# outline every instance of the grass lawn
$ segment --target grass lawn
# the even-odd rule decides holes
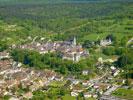
[[[50,86],[57,87],[61,87],[65,85],[66,81],[54,81],[50,83]]]
[[[87,100],[97,100],[94,98],[87,98],[89,99],[84,99]]]
[[[68,94],[64,96],[63,99],[64,100],[76,100],[76,98],[71,96]]]
[[[125,89],[122,88],[118,89],[112,93],[113,95],[118,97],[130,100],[133,100],[133,90],[129,89]]]
[[[73,97],[68,94],[64,96],[63,95],[63,100],[76,100],[76,97]],[[88,99],[84,99],[87,100],[97,100],[94,98],[86,98]]]

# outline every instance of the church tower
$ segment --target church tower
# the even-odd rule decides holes
[[[74,37],[73,42],[73,46],[76,46],[77,45],[76,41],[76,37]]]

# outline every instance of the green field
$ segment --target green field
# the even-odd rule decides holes
[[[112,93],[113,95],[118,97],[123,98],[129,100],[133,100],[133,90],[129,89],[123,89],[121,88],[117,90]]]
[[[75,100],[76,98],[69,95],[65,95],[64,97],[63,95],[63,100]]]
[[[57,87],[61,87],[65,85],[66,81],[54,81],[50,83],[50,86]]]

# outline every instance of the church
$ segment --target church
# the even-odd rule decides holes
[[[63,55],[62,58],[65,59],[71,60],[75,62],[77,62],[82,58],[84,58],[88,56],[89,54],[89,52],[83,49],[81,45],[77,45],[77,42],[75,36],[71,44],[72,45],[67,46],[69,47],[64,50],[66,51],[63,51]]]

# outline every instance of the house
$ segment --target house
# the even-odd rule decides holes
[[[38,82],[34,82],[33,84],[29,86],[30,91],[33,91],[31,92],[38,90],[40,88],[40,84],[39,86]]]
[[[76,79],[71,80],[72,82],[72,84],[77,85],[80,81]]]
[[[120,72],[120,70],[119,70],[115,69],[117,70],[112,71],[112,73],[114,77],[118,75]]]
[[[32,92],[28,92],[24,94],[23,93],[23,97],[27,99],[31,99],[33,96]]]
[[[9,89],[16,86],[16,87],[21,83],[17,81],[12,79],[13,80],[8,80],[6,81],[6,85]]]
[[[79,93],[83,91],[83,88],[82,87],[78,85],[74,85],[72,89],[74,92],[79,92]]]
[[[40,80],[39,79],[38,83],[40,86],[40,87],[44,86],[44,81]]]
[[[110,67],[112,71],[117,69],[113,66],[112,66]]]
[[[0,59],[6,58],[10,58],[9,53],[5,51],[1,52],[0,53]]]
[[[111,59],[106,59],[104,60],[105,64],[107,62],[113,63],[115,61]]]
[[[99,88],[99,84],[95,84],[92,86],[96,89],[98,89]]]
[[[100,64],[103,64],[103,59],[104,58],[100,57],[99,56],[98,61]]]
[[[107,90],[112,86],[110,84],[104,83],[100,83],[99,86],[99,90],[102,94],[102,92]]]
[[[54,80],[54,79],[56,75],[56,73],[54,71],[48,70],[46,71],[45,72],[45,77],[50,81]]]
[[[54,79],[57,81],[63,81],[63,76],[59,75],[56,75]]]
[[[101,57],[98,58],[98,63],[102,64],[108,62],[112,63],[116,60],[110,59],[104,59]]]
[[[65,55],[64,53],[62,58],[64,59],[71,60],[77,62],[79,61],[80,57],[81,56],[77,53],[73,54],[69,53],[65,53]]]
[[[12,79],[14,79],[18,81],[23,81],[27,79],[27,74],[24,72],[17,72],[12,74]]]
[[[15,62],[15,60],[12,64],[13,68],[17,68],[22,66],[22,63],[18,62]]]
[[[27,81],[22,81],[21,84],[23,88],[26,88],[32,84],[31,80],[25,80]]]
[[[126,80],[122,79],[118,79],[115,81],[121,84],[125,84]]]
[[[71,96],[77,97],[79,94],[78,92],[72,91],[71,94]]]
[[[12,68],[11,64],[12,66],[12,62],[10,60],[6,59],[7,60],[0,60],[0,74],[4,74],[7,70]]]
[[[83,87],[84,86],[88,86],[89,85],[89,81],[86,80],[82,82]]]
[[[89,71],[87,70],[83,70],[82,73],[82,75],[88,75]]]
[[[15,97],[12,97],[8,100],[19,100],[19,99]]]
[[[91,95],[94,97],[92,98],[97,98],[99,96],[96,94]]]
[[[88,98],[93,97],[91,96],[93,95],[88,92],[87,92],[83,94],[85,98]]]
[[[11,95],[13,94],[7,91],[5,91],[4,90],[3,95]]]
[[[113,44],[112,43],[111,39],[104,39],[106,40],[101,40],[100,43],[101,46],[105,46]]]

